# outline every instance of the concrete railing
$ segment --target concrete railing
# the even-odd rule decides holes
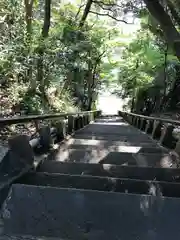
[[[35,170],[38,165],[45,159],[45,155],[52,154],[53,157],[54,147],[53,149],[55,143],[59,143],[66,138],[71,136],[75,131],[80,129],[87,125],[102,113],[99,111],[87,111],[89,112],[72,113],[50,114],[46,115],[26,116],[22,117],[2,118],[0,120],[0,129],[2,130],[6,127],[13,124],[32,122],[35,124],[35,129],[36,133],[30,136],[26,134],[19,134],[13,137],[8,137],[8,143],[3,154],[0,154],[0,207],[4,200],[12,183],[29,172]],[[43,120],[43,127],[41,124]]]
[[[155,139],[159,140],[160,144],[170,149],[174,149],[180,156],[180,138],[178,141],[173,135],[173,130],[179,126],[180,126],[180,121],[176,121],[171,119],[167,119],[156,117],[147,116],[128,112],[119,111],[119,115],[123,117],[127,122],[148,134],[151,134],[152,138]]]
[[[74,113],[47,114],[43,115],[35,115],[25,116],[6,118],[0,118],[0,129],[5,128],[3,127],[15,124],[21,124],[30,122],[34,123],[36,131],[36,133],[32,136],[28,137],[30,141],[29,142],[32,148],[40,147],[46,150],[48,149],[52,142],[53,141],[59,142],[60,141],[64,139],[66,135],[71,134],[75,131],[83,127],[88,124],[101,114],[101,111],[97,110],[95,111],[89,111]],[[43,122],[41,121],[46,121],[43,127],[40,127],[40,122]]]

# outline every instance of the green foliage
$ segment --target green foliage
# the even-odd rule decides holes
[[[120,93],[122,97],[128,97],[132,99],[137,96],[145,98],[146,90],[153,86],[158,71],[163,71],[163,67],[165,62],[165,51],[167,47],[160,28],[155,19],[152,18],[139,0],[125,1],[120,2],[107,0],[93,2],[91,9],[82,27],[80,23],[88,1],[82,1],[78,0],[68,2],[56,0],[52,1],[51,6],[51,10],[50,27],[46,36],[42,34],[43,25],[45,21],[44,17],[46,12],[44,6],[46,1],[38,0],[33,0],[32,11],[32,17],[26,19],[28,11],[25,6],[26,1],[16,0],[2,0],[0,5],[0,105],[2,113],[7,112],[14,106],[18,105],[29,109],[29,113],[52,111],[64,111],[81,109],[84,110],[95,109],[97,95],[99,90],[105,88],[114,88],[115,91]],[[106,18],[105,13],[122,19],[129,12],[133,13],[137,16],[141,18],[141,29],[132,41],[132,34],[123,33],[121,26],[111,18]],[[167,61],[176,61],[170,46],[168,52]],[[173,76],[170,81],[168,78],[166,85],[170,86]],[[27,19],[33,20],[28,23]]]
[[[107,50],[106,40],[109,35],[105,28],[100,27],[100,22],[92,27],[87,22],[83,29],[78,28],[78,23],[82,15],[82,10],[77,17],[79,9],[77,3],[71,4],[64,4],[57,1],[52,1],[51,8],[51,24],[47,39],[42,39],[41,33],[44,19],[44,2],[35,0],[32,9],[33,15],[31,26],[32,32],[28,33],[25,18],[25,8],[24,1],[18,0],[13,1],[9,0],[4,0],[1,2],[0,19],[0,31],[1,35],[0,44],[0,98],[1,110],[7,112],[11,110],[12,106],[20,104],[29,109],[29,113],[59,110],[66,110],[79,107],[84,108],[83,104],[86,98],[91,98],[91,95],[95,93],[100,79],[100,72],[101,58],[106,54]],[[7,103],[6,108],[2,108],[5,97]],[[79,98],[76,102],[77,106],[75,107],[74,98]],[[38,61],[42,59],[40,67]],[[41,69],[41,77],[38,76]],[[43,54],[39,53],[43,50]]]
[[[120,65],[119,76],[119,82],[123,88],[122,96],[128,96],[132,97],[136,91],[140,88],[145,88],[151,84],[156,74],[156,71],[163,66],[164,62],[164,52],[162,52],[156,43],[155,39],[152,33],[148,31],[140,30],[137,34],[136,38],[127,46],[123,53],[122,60]]]

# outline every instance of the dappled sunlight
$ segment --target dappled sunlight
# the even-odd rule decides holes
[[[148,190],[147,195],[142,195],[140,199],[140,208],[143,213],[147,216],[152,214],[152,209],[155,204],[156,204],[157,208],[156,207],[156,212],[159,212],[161,209],[163,205],[164,197],[163,198],[163,193],[159,184],[157,183],[155,183],[149,182],[149,192]]]
[[[152,149],[147,146],[138,146],[134,145],[130,142],[111,141],[107,141],[91,139],[86,139],[80,138],[82,139],[71,139],[67,141],[64,145],[59,146],[54,156],[54,160],[65,162],[77,162],[92,163],[111,164],[115,164],[123,166],[131,166],[135,165],[141,167],[157,167],[166,168],[172,167],[172,160],[170,156],[166,154],[162,154],[154,152],[146,154]]]
[[[102,165],[103,170],[107,171],[111,170],[112,166],[111,164],[104,164],[106,165]]]
[[[132,146],[118,146],[117,151],[118,149],[118,152],[135,153],[138,153],[141,148],[142,147]]]
[[[89,125],[83,129],[78,131],[74,136],[74,138],[71,138],[59,146],[54,157],[57,161],[65,162],[84,163],[117,164],[115,165],[126,166],[153,167],[172,167],[172,159],[166,153],[162,153],[162,149],[158,148],[156,144],[146,135],[141,134],[141,132],[132,127],[125,123],[117,117],[107,117],[99,120],[103,121],[99,123],[98,121]]]
[[[150,167],[148,166],[154,167],[169,168],[171,167],[172,169],[172,159],[168,154],[152,153],[135,153],[133,155],[136,160],[137,165],[143,167]]]
[[[91,139],[93,140],[81,139],[73,139],[67,144],[73,148],[73,145],[81,145],[93,146],[97,147],[97,150],[104,150],[120,152],[136,153],[140,151],[141,147],[142,146],[128,146],[128,143],[124,143],[124,145],[120,145],[120,142],[113,141],[111,144],[109,141],[103,141],[97,140]],[[108,143],[108,147],[107,145]]]
[[[72,144],[81,145],[90,145],[94,146],[101,145],[101,142],[103,142],[98,140],[92,139],[72,139],[74,138],[70,139],[67,143],[67,145],[74,145]]]
[[[151,196],[142,196],[141,199],[140,204],[140,208],[142,212],[146,215],[150,214],[149,213],[149,211],[151,203]]]
[[[169,155],[165,155],[167,156],[162,157],[160,161],[160,166],[164,168],[169,167],[173,167],[172,159]],[[174,166],[175,168],[177,167],[175,166]]]
[[[149,186],[149,194],[153,196],[157,196],[162,197],[163,196],[161,188],[159,184],[157,183],[151,183],[150,181]]]
[[[132,146],[121,146],[120,147],[119,142],[113,142],[110,144],[106,141],[88,140],[78,139],[78,141],[74,140],[71,139],[71,143],[64,147],[59,148],[59,149],[55,157],[56,160],[59,161],[81,162],[92,163],[96,163],[105,161],[105,163],[109,163],[108,162],[111,158],[115,158],[117,163],[121,164],[125,164],[127,165],[130,157],[132,161],[132,153],[137,153],[140,149],[142,147]],[[77,146],[82,146],[77,148],[76,149]],[[127,154],[127,156],[125,155],[121,155],[123,154]]]

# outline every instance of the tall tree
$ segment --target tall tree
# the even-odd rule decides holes
[[[32,92],[34,92],[36,89],[36,79],[32,77],[32,60],[30,54],[31,48],[32,30],[32,26],[33,10],[33,6],[34,0],[24,0],[25,12],[26,31],[26,43],[28,51],[28,56],[30,60],[29,61],[29,66],[27,70],[27,80],[30,81],[30,87],[29,91]]]
[[[25,10],[25,15],[26,27],[27,37],[28,39],[26,40],[30,41],[31,36],[32,32],[32,12],[34,0],[24,0]]]
[[[44,42],[45,40],[48,36],[50,26],[51,10],[51,0],[45,0],[44,11],[44,21],[42,30],[41,35],[40,45],[38,51],[39,57],[38,55],[37,68],[37,80],[39,83],[39,87],[42,98],[42,102],[43,100],[44,104],[46,104],[48,103],[45,91],[46,84],[45,82],[45,78],[43,72],[44,72],[43,65],[43,60],[45,47]]]
[[[178,32],[171,19],[167,12],[165,11],[159,0],[144,0],[145,3],[151,15],[157,20],[161,27],[164,33],[164,35],[167,41],[174,51],[176,56],[180,61],[180,33]]]
[[[81,19],[79,25],[80,28],[82,28],[86,20],[91,8],[93,1],[94,0],[87,0],[85,8]]]

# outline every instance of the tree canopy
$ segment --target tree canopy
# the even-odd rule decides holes
[[[0,4],[0,95],[1,115],[22,112],[26,114],[45,112],[86,110],[90,110],[96,107],[97,96],[100,89],[113,87],[112,92],[121,96],[130,98],[131,111],[142,111],[150,100],[152,111],[156,111],[165,106],[173,107],[178,106],[179,100],[174,90],[178,79],[178,66],[180,58],[180,14],[178,10],[180,5],[177,0],[125,0],[121,1],[111,0],[82,0],[70,1],[48,0],[2,0]],[[137,19],[141,24],[136,34],[123,32],[122,24],[129,26],[134,25]],[[158,91],[162,92],[158,98]]]

